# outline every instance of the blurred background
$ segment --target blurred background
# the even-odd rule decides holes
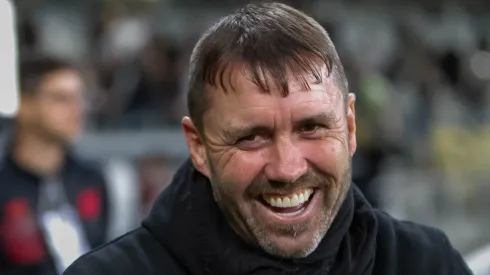
[[[322,23],[333,39],[347,72],[351,91],[357,95],[357,120],[359,149],[354,159],[354,180],[364,191],[371,202],[396,217],[439,227],[446,232],[456,248],[465,253],[470,253],[490,242],[490,100],[490,2],[485,0],[455,1],[401,1],[345,1],[295,0],[288,3],[305,11]],[[186,158],[188,153],[179,124],[186,111],[187,62],[192,48],[202,32],[214,22],[237,6],[251,1],[237,0],[16,0],[15,4],[17,15],[18,46],[21,55],[43,53],[69,60],[82,66],[89,75],[88,118],[85,131],[76,143],[78,154],[99,162],[109,183],[112,208],[110,236],[115,237],[137,226],[160,191],[167,186],[176,167]],[[12,119],[3,119],[2,134],[7,135]]]

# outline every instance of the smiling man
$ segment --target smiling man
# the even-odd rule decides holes
[[[439,230],[396,220],[370,206],[351,182],[351,159],[356,150],[355,96],[349,93],[346,77],[334,46],[324,29],[315,21],[301,12],[282,4],[260,4],[245,6],[219,21],[201,37],[191,56],[188,101],[190,115],[182,122],[191,157],[177,172],[172,183],[156,202],[149,216],[138,229],[78,260],[65,274],[69,275],[120,274],[224,274],[306,274],[360,274],[471,274],[463,260]]]

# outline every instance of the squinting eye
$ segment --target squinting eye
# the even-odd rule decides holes
[[[236,142],[237,146],[243,149],[254,149],[258,148],[263,145],[266,141],[267,139],[264,137],[260,135],[251,135],[241,138]]]
[[[257,138],[259,137],[256,135],[250,135],[239,139],[238,142],[249,141],[253,141]]]
[[[300,130],[300,135],[305,138],[308,139],[316,139],[324,137],[327,134],[328,128],[323,125],[311,124],[312,125],[307,125],[303,126]]]
[[[301,130],[303,132],[313,132],[319,129],[321,127],[317,125],[313,125],[313,124],[311,125],[307,125],[302,127]]]

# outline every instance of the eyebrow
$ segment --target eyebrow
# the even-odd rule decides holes
[[[223,130],[223,134],[227,140],[235,140],[251,135],[261,133],[270,133],[274,131],[273,127],[266,125],[255,125],[251,126],[238,127],[230,126]],[[326,124],[328,125],[333,124],[339,121],[339,118],[332,112],[325,112],[317,114],[311,116],[303,117],[293,122],[293,128],[301,127],[305,125],[314,124]]]
[[[339,119],[335,114],[334,112],[324,112],[322,113],[321,113],[309,116],[303,117],[295,121],[293,121],[293,126],[295,127],[313,124],[319,124],[317,123],[328,124],[333,124],[339,121]]]

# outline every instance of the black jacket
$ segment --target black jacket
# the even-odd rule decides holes
[[[464,275],[471,273],[461,257],[452,247],[444,234],[436,229],[396,220],[381,211],[373,209],[355,187],[351,189],[334,222],[317,249],[306,258],[291,260],[278,259],[247,245],[233,232],[225,221],[213,199],[211,188],[207,179],[193,168],[189,160],[177,172],[172,183],[162,194],[155,204],[149,216],[138,229],[78,259],[64,274],[69,275],[180,275],[189,274],[238,275],[251,274],[272,275],[276,274],[333,275],[349,274],[360,275],[368,274],[431,275],[445,274]]]
[[[53,275],[58,274],[38,222],[38,197],[42,178],[20,167],[9,154],[5,154],[0,160],[0,275]],[[68,201],[77,211],[82,224],[82,228],[92,249],[106,242],[108,204],[105,180],[100,172],[90,165],[70,155],[66,159],[65,164],[59,176],[64,185],[64,190]]]

